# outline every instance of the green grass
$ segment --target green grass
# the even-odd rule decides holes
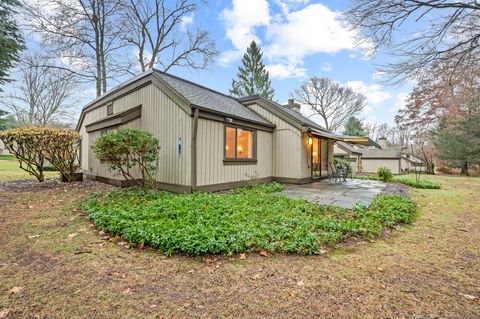
[[[83,209],[97,226],[115,236],[120,236],[134,245],[146,244],[157,248],[167,255],[174,253],[186,253],[191,255],[214,254],[223,254],[230,255],[241,252],[268,250],[274,252],[313,254],[320,253],[322,246],[333,244],[351,237],[372,238],[381,234],[385,228],[400,223],[410,222],[415,208],[411,200],[397,195],[380,195],[374,200],[369,208],[358,206],[351,210],[313,204],[304,200],[292,199],[277,193],[284,186],[275,183],[251,188],[240,188],[225,194],[205,193],[181,194],[135,190],[114,191],[106,195],[95,195],[82,204]]]
[[[420,178],[419,183],[417,183],[414,174],[413,177],[408,175],[404,177],[394,176],[393,175],[393,179],[390,182],[403,184],[411,187],[423,189],[441,189],[441,186],[433,181],[427,180],[422,177]],[[380,181],[381,180],[378,176],[374,175],[359,175],[352,177],[356,179],[376,180]]]
[[[27,172],[19,168],[19,163],[14,156],[8,156],[2,155],[0,158],[0,181],[8,181],[22,179],[35,179],[35,177],[31,175]],[[49,171],[44,172],[45,178],[59,178],[59,172]]]

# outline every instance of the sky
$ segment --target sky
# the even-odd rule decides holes
[[[264,60],[270,75],[275,92],[274,100],[284,105],[293,91],[312,76],[327,77],[335,81],[349,86],[367,96],[368,105],[358,117],[368,122],[373,122],[394,124],[393,118],[397,109],[403,106],[405,98],[412,88],[410,83],[394,86],[383,85],[384,75],[378,71],[380,65],[392,57],[381,51],[372,56],[369,47],[356,45],[354,32],[350,30],[343,20],[341,14],[346,8],[348,1],[338,0],[320,1],[304,0],[212,0],[207,4],[202,4],[192,16],[188,16],[184,21],[186,27],[198,27],[208,30],[221,53],[209,70],[192,70],[176,68],[171,69],[171,73],[224,93],[228,93],[232,80],[236,75],[243,54],[252,39],[259,43],[264,54]],[[91,89],[83,98],[80,104],[85,104],[94,97],[95,90]],[[302,113],[311,114],[306,107],[302,107]],[[79,115],[80,107],[75,111]]]

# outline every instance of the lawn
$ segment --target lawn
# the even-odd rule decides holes
[[[324,247],[352,237],[358,238],[371,239],[382,234],[385,228],[411,221],[415,208],[411,200],[399,195],[379,195],[368,208],[360,204],[352,210],[318,205],[299,199],[292,199],[277,193],[283,189],[283,185],[273,183],[254,187],[240,188],[227,193],[209,193],[177,194],[138,190],[114,191],[106,195],[95,196],[86,201],[82,206],[92,221],[101,229],[115,236],[120,236],[133,245],[148,245],[160,249],[164,254],[183,253],[195,255],[224,253],[230,255],[237,253],[260,251],[311,254],[319,254]]]
[[[9,180],[28,179],[35,179],[35,176],[31,175],[27,172],[19,168],[19,162],[12,156],[6,156],[2,155],[0,158],[0,182]],[[60,173],[56,172],[47,171],[49,172],[44,172],[45,178],[58,178]]]
[[[321,255],[297,255],[275,254],[265,258],[257,253],[238,254],[228,257],[192,257],[176,254],[167,258],[156,249],[131,247],[123,240],[98,231],[79,208],[79,204],[95,192],[108,192],[106,186],[95,183],[54,184],[51,188],[31,188],[17,193],[3,187],[0,192],[0,313],[8,313],[7,318],[147,318],[224,317],[353,318],[476,318],[480,316],[479,290],[480,274],[480,178],[432,176],[431,180],[441,185],[441,190],[412,189],[411,194],[418,207],[415,220],[380,239],[346,243]]]

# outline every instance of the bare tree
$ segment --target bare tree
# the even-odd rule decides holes
[[[175,2],[162,0],[125,0],[125,26],[126,32],[122,33],[122,37],[127,44],[134,47],[137,52],[137,60],[142,71],[160,66],[162,70],[166,71],[175,66],[188,67],[196,69],[205,69],[218,54],[216,48],[207,31],[197,28],[193,31],[187,27],[187,20],[191,19],[197,8],[196,0],[179,0]]]
[[[32,125],[45,127],[59,124],[63,124],[73,119],[70,109],[73,105],[74,101],[73,97],[77,90],[75,76],[70,72],[51,67],[43,66],[52,63],[46,59],[35,55],[33,56],[26,56],[21,59],[26,62],[27,66],[19,71],[19,75],[18,86],[14,88],[13,92],[2,97],[0,103],[16,117],[18,124],[23,126]]]
[[[315,112],[310,116],[318,115],[322,118],[326,129],[334,131],[340,128],[344,125],[348,118],[357,114],[363,110],[366,104],[366,98],[363,94],[355,92],[350,87],[345,87],[326,78],[313,77],[303,84],[291,94],[291,97],[301,103],[310,107]]]
[[[48,66],[66,70],[75,75],[85,82],[95,82],[97,97],[107,91],[107,80],[113,76],[126,73],[129,68],[120,64],[126,59],[121,59],[118,51],[123,45],[119,36],[123,31],[123,25],[120,21],[121,0],[51,0],[49,1],[30,1],[24,5],[24,20],[30,30],[40,36],[43,48],[52,57],[57,58],[64,63],[60,65]]]
[[[381,47],[390,47],[394,55],[402,57],[395,62],[384,67],[390,76],[390,81],[399,82],[408,77],[415,78],[425,72],[434,63],[440,63],[449,69],[451,74],[457,73],[461,74],[473,64],[480,64],[478,59],[480,52],[480,1],[438,0],[352,0],[352,5],[346,14],[347,18],[356,29],[360,31],[362,39],[373,46],[375,50]],[[405,40],[398,40],[396,35]]]

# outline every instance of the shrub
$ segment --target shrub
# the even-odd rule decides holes
[[[59,171],[64,181],[71,182],[76,180],[76,173],[79,167],[80,136],[78,132],[66,129],[52,128],[44,128],[44,139],[42,139],[42,150],[45,157],[52,166]]]
[[[338,165],[342,165],[343,167],[346,171],[346,175],[350,175],[352,173],[352,169],[351,164],[350,162],[344,159],[338,158],[334,158],[334,164],[337,168]]]
[[[79,164],[78,158],[80,137],[78,132],[64,129],[39,127],[24,127],[22,128],[16,128],[0,133],[0,138],[4,143],[6,148],[16,157],[20,164],[20,168],[28,172],[36,177],[38,181],[43,182],[44,176],[45,166],[47,162],[63,175],[67,181],[72,181]]]
[[[393,178],[393,174],[391,170],[385,167],[381,167],[377,169],[377,176],[380,180],[384,182],[388,182],[392,180]]]
[[[158,166],[159,141],[149,133],[144,131],[128,128],[120,128],[104,135],[99,138],[92,147],[98,159],[103,161],[108,164],[110,170],[119,170],[127,181],[131,181],[132,183],[142,187],[154,187],[155,183],[155,177]],[[137,172],[141,178],[136,178]]]
[[[42,147],[44,136],[44,131],[42,128],[32,127],[25,127],[21,128],[15,128],[0,133],[0,138],[4,143],[6,149],[16,157],[20,164],[20,168],[35,176],[39,182],[43,182],[44,178],[43,169],[45,160],[45,156],[42,151]]]
[[[331,245],[351,237],[359,237],[372,238],[381,234],[385,228],[399,223],[411,221],[414,210],[413,204],[409,199],[395,195],[378,195],[368,209],[365,205],[358,204],[352,210],[316,204],[299,199],[293,199],[278,193],[284,186],[273,183],[251,187],[239,188],[227,193],[208,193],[176,194],[147,190],[129,189],[93,196],[82,204],[83,209],[97,226],[115,236],[120,236],[133,245],[149,245],[158,249],[168,255],[174,253],[186,253],[191,255],[214,254],[225,254],[229,255],[242,252],[267,250],[273,252],[316,254],[321,252],[322,246]]]
[[[417,182],[415,179],[409,178],[400,178],[396,177],[393,181],[399,183],[407,185],[413,187],[423,189],[441,189],[440,185],[437,184],[431,181],[422,179]]]

